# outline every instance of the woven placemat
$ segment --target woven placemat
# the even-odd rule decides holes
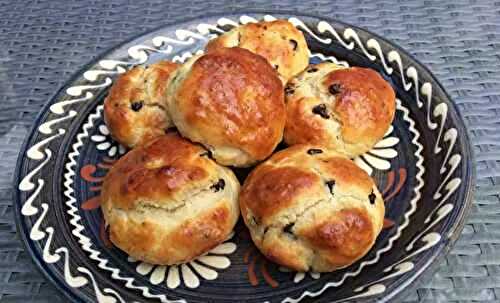
[[[458,105],[470,132],[476,157],[477,175],[477,189],[473,207],[462,236],[450,254],[439,266],[437,273],[421,278],[421,287],[410,293],[407,302],[500,302],[500,135],[497,130],[500,126],[500,2],[472,0],[450,1],[378,1],[370,0],[340,1],[291,1],[263,0],[242,2],[235,0],[219,1],[207,0],[171,3],[167,1],[135,1],[131,5],[115,1],[18,1],[0,0],[0,302],[64,302],[62,298],[52,285],[46,282],[31,261],[17,235],[13,215],[11,182],[17,156],[23,139],[42,106],[57,89],[76,71],[103,51],[131,37],[164,24],[206,14],[247,9],[280,9],[324,15],[368,29],[399,44],[432,70]]]

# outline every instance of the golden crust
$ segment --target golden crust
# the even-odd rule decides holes
[[[268,165],[261,165],[255,171],[245,184],[240,194],[245,203],[245,211],[250,208],[253,214],[260,221],[264,220],[268,217],[271,217],[280,211],[289,207],[294,203],[297,202],[296,197],[299,195],[303,195],[311,193],[315,190],[322,190],[322,187],[315,187],[314,185],[319,183],[320,179],[319,176],[307,170],[288,166],[286,167],[276,167]]]
[[[261,57],[241,48],[221,48],[202,56],[180,69],[169,88],[169,106],[175,125],[184,136],[196,142],[200,142],[212,151],[216,160],[223,165],[247,166],[269,156],[281,140],[285,121],[285,110],[283,88],[281,83],[272,67]]]
[[[208,181],[214,174],[215,163],[199,155],[203,153],[204,149],[181,138],[174,133],[170,133],[157,138],[145,145],[138,147],[125,155],[114,165],[105,178],[102,194],[102,200],[113,200],[115,206],[125,210],[132,209],[144,200],[149,201],[157,201],[156,204],[175,203],[173,197],[188,186],[194,186]]]
[[[323,63],[311,66],[307,70],[289,83],[287,99],[287,121],[284,136],[286,142],[291,145],[305,143],[320,145],[343,153],[350,157],[355,157],[368,151],[382,138],[392,122],[395,112],[395,94],[391,86],[376,72],[370,69],[357,67],[349,68],[343,68],[331,63]]]
[[[236,46],[247,49],[267,59],[272,66],[276,69],[285,83],[293,76],[299,73],[306,68],[309,62],[309,50],[305,39],[302,33],[289,22],[285,20],[268,21],[264,21],[242,25],[219,37],[210,41],[207,45],[206,50],[210,51],[224,47],[234,47]]]
[[[168,82],[169,77],[173,71],[177,70],[178,64],[167,61],[162,61],[151,65],[147,68],[140,66],[135,67],[129,71],[120,76],[110,90],[109,94],[104,103],[104,115],[105,121],[112,135],[117,141],[126,146],[131,148],[146,142],[163,134],[167,128],[172,127],[171,120],[166,110],[166,101],[164,96]]]
[[[239,214],[237,199],[239,191],[239,184],[233,173],[228,169],[218,165],[206,156],[206,151],[173,133],[168,133],[132,150],[114,164],[104,180],[101,196],[103,215],[110,229],[110,239],[118,247],[137,259],[156,264],[176,264],[191,260],[219,244],[227,238],[237,221]]]
[[[189,261],[199,256],[213,248],[225,240],[232,229],[234,224],[234,219],[233,210],[229,209],[225,204],[216,208],[210,209],[203,213],[193,220],[187,220],[176,228],[165,233],[164,228],[156,222],[146,219],[140,223],[136,221],[119,217],[113,220],[109,227],[110,235],[110,240],[117,246],[135,258],[153,264],[176,264]]]
[[[375,230],[372,224],[372,219],[368,217],[367,213],[360,209],[354,208],[352,209],[343,209],[332,214],[320,222],[316,221],[314,225],[298,230],[297,234],[308,240],[316,249],[320,250],[326,261],[332,264],[332,266],[337,268],[344,267],[349,264],[354,260],[361,258],[370,248],[373,242]]]
[[[296,270],[303,271],[311,270],[321,272],[330,271],[350,265],[364,255],[373,245],[382,228],[384,216],[384,202],[375,184],[368,174],[343,155],[317,146],[307,145],[296,145],[277,153],[260,165],[247,177],[241,191],[239,201],[242,215],[256,245],[263,254],[273,261]]]
[[[334,112],[338,115],[343,124],[342,131],[342,135],[345,141],[349,143],[354,142],[363,138],[378,138],[375,142],[382,138],[394,117],[395,109],[395,94],[390,84],[383,79],[380,74],[371,69],[365,68],[354,67],[347,69],[340,69],[329,73],[323,83],[326,88],[336,84],[341,86],[341,91],[334,108]]]

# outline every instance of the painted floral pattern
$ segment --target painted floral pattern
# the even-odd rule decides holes
[[[200,284],[200,278],[206,280],[213,280],[217,279],[218,275],[217,269],[221,270],[229,267],[231,263],[227,256],[235,252],[237,248],[236,244],[230,241],[226,241],[211,250],[206,254],[184,264],[168,266],[157,266],[143,262],[139,262],[128,256],[128,262],[137,263],[136,270],[140,275],[148,275],[151,283],[155,285],[165,282],[166,286],[171,289],[175,289],[182,283],[189,288],[197,288]]]
[[[91,136],[90,140],[96,143],[96,148],[100,151],[106,152],[109,157],[113,157],[117,155],[122,155],[126,152],[126,148],[112,139],[109,130],[105,124],[98,125],[99,134]]]

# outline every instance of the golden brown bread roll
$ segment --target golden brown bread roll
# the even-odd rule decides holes
[[[279,73],[284,84],[293,76],[299,73],[305,69],[309,62],[309,50],[303,34],[289,22],[285,20],[268,21],[264,21],[242,25],[237,27],[215,39],[211,40],[207,45],[206,50],[209,51],[223,47],[239,47],[247,49],[267,59],[270,63]]]
[[[132,150],[116,162],[105,178],[101,195],[102,209],[106,223],[109,227],[111,241],[118,247],[136,259],[155,264],[175,264],[188,261],[206,252],[225,240],[231,232],[238,219],[239,213],[238,203],[239,183],[232,171],[217,164],[208,157],[208,152],[201,147],[181,138],[175,133],[169,133]]]
[[[251,236],[255,244],[266,257],[275,262],[298,271],[328,272],[348,266],[366,254],[373,245],[382,228],[385,208],[383,199],[372,179],[353,162],[341,154],[311,145],[296,145],[279,152],[253,170],[245,181],[240,194],[239,202],[243,218],[250,231]]]
[[[353,158],[370,150],[385,134],[393,120],[395,112],[395,93],[391,86],[376,72],[370,69],[357,67],[345,68],[329,62],[311,66],[301,74],[289,82],[285,90],[287,105],[287,121],[284,134],[285,142],[290,145],[305,143],[323,145],[328,148],[342,153]]]
[[[211,151],[216,161],[223,165],[248,166],[268,157],[281,140],[286,119],[283,87],[275,71],[264,58],[241,48],[221,48],[201,56],[196,56],[192,58],[175,72],[168,87],[167,100],[173,122],[183,136],[202,144]]]
[[[163,135],[167,129],[173,126],[170,118],[167,112],[165,93],[169,77],[173,71],[177,69],[178,64],[167,61],[161,61],[146,68],[138,66],[120,76],[110,90],[109,94],[104,102],[104,118],[107,125],[113,138],[123,145],[132,148],[159,136]]]

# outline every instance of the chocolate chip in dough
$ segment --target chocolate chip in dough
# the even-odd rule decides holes
[[[131,104],[131,109],[137,112],[143,107],[143,102],[142,100],[140,101],[136,101]]]
[[[374,194],[373,189],[371,193],[370,193],[368,197],[370,202],[370,204],[375,204],[376,199],[376,195]]]
[[[290,39],[289,41],[292,46],[293,50],[295,51],[297,49],[298,45],[297,41],[293,39]]]
[[[293,231],[292,230],[295,224],[295,222],[294,224],[293,222],[288,224],[283,227],[283,232],[288,233],[294,235]]]
[[[285,94],[286,95],[288,96],[294,94],[295,90],[294,91],[294,86],[291,84],[287,84],[284,90]]]
[[[320,149],[310,149],[306,152],[310,155],[319,154],[324,152]]]
[[[307,73],[313,73],[318,71],[318,69],[314,67],[309,69],[308,68]]]
[[[335,95],[339,94],[341,91],[341,85],[337,83],[333,83],[335,84],[331,84],[328,88],[328,89],[330,93],[330,94]]]
[[[329,119],[330,117],[327,111],[326,105],[324,104],[320,104],[316,106],[312,109],[312,111],[313,113],[319,115],[323,118],[325,119]]]
[[[225,183],[224,179],[219,179],[217,183],[214,183],[211,187],[210,185],[210,189],[214,190],[214,192],[217,192],[224,189],[225,185]]]
[[[326,184],[327,185],[329,189],[331,194],[333,194],[333,189],[335,185],[335,180],[329,180],[331,181],[327,181]]]

